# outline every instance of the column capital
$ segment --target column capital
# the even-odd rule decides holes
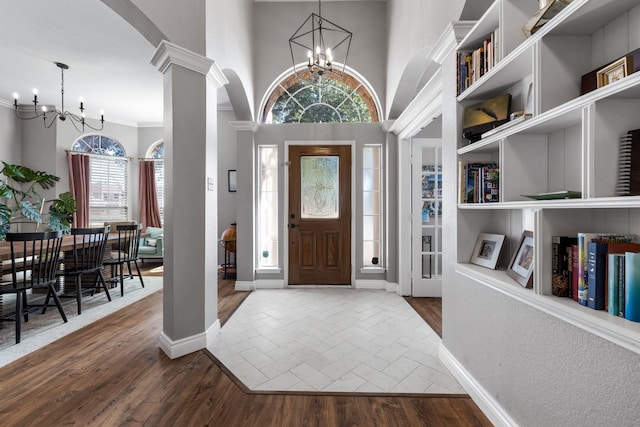
[[[228,81],[213,59],[208,58],[165,40],[163,40],[156,50],[150,62],[157,67],[160,72],[164,74],[169,67],[174,64],[207,76],[207,78],[217,89],[228,83]]]
[[[230,121],[229,123],[232,128],[236,131],[247,131],[256,132],[260,126],[259,123],[252,121]]]

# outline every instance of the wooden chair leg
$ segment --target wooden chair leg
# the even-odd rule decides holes
[[[22,292],[18,291],[16,294],[16,327],[15,325],[16,330],[15,335],[16,333],[16,344],[20,343],[21,333],[21,328],[22,306]]]
[[[120,275],[119,280],[120,278],[120,283],[121,297],[125,296],[124,295],[124,263],[120,264]]]
[[[76,314],[80,315],[81,313],[81,301],[82,291],[81,287],[82,281],[82,274],[76,276],[76,296],[78,313]]]
[[[137,260],[134,260],[134,262],[137,272],[137,274],[140,280],[142,286],[144,289],[144,284],[140,269],[138,264]]]
[[[108,299],[108,301],[111,301],[111,299],[106,282],[104,278],[104,276],[101,270],[98,270],[98,274],[96,282],[96,287],[99,280],[100,284],[101,282],[102,288],[103,288]]]
[[[52,297],[59,312],[65,324],[66,322],[67,324],[67,319],[66,314],[65,314],[58,296],[54,286],[53,285],[49,285],[49,292],[47,296],[47,300],[48,300],[50,295]]]

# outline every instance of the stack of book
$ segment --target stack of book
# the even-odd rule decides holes
[[[578,236],[552,236],[552,290],[554,295],[571,297],[581,304],[596,310],[606,310],[613,315],[640,322],[640,243],[636,243],[634,235],[601,233],[578,233]]]
[[[499,60],[498,38],[499,30],[497,29],[484,40],[482,45],[474,50],[457,51],[457,93],[458,95],[464,91],[486,73],[493,68]]]
[[[616,195],[621,196],[640,195],[640,129],[628,131],[620,136],[619,155],[618,180],[616,190]]]
[[[471,162],[461,161],[459,164],[459,186],[460,190],[459,199],[459,203],[486,203],[499,202],[500,198],[499,185],[500,170],[496,162]]]

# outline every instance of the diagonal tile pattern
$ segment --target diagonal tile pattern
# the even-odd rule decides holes
[[[382,291],[330,288],[259,290],[251,294],[222,328],[219,337],[208,349],[251,390],[291,391],[426,393],[443,393],[464,394],[465,392],[438,358],[439,337],[419,316],[402,297]]]

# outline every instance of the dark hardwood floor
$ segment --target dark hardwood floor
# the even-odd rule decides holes
[[[137,302],[0,369],[0,418],[6,426],[30,425],[45,426],[73,425],[82,426],[218,426],[222,427],[303,426],[485,426],[492,425],[468,396],[447,397],[442,395],[399,395],[251,392],[235,382],[224,367],[205,351],[199,351],[171,361],[159,348],[157,342],[162,329],[162,290]],[[225,322],[249,293],[233,291],[233,280],[220,280],[219,302],[221,322]]]

